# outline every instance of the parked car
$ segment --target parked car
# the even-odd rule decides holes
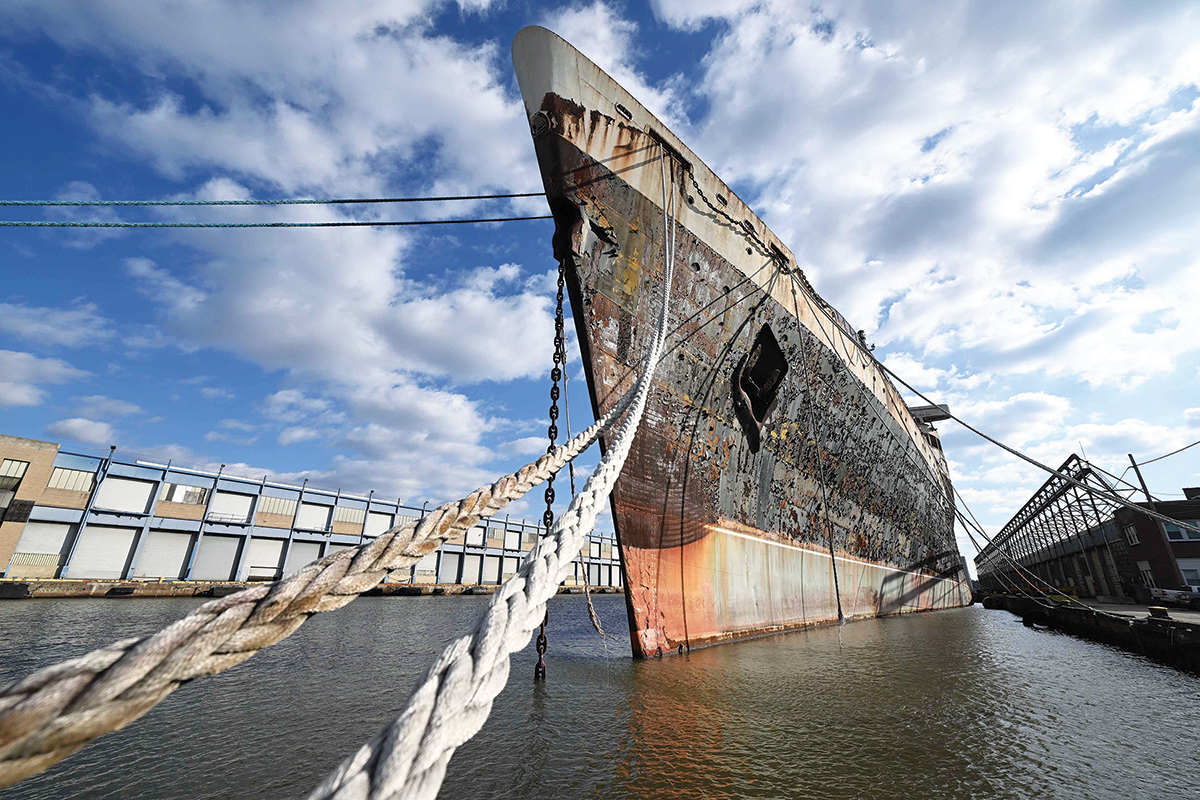
[[[1189,586],[1184,589],[1161,589],[1156,587],[1148,589],[1153,602],[1175,606],[1200,609],[1200,587]]]

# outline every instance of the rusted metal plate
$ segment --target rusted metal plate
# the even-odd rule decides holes
[[[669,299],[670,332],[644,418],[611,500],[623,563],[633,651],[640,656],[836,620],[839,606],[847,618],[962,605],[971,600],[953,535],[953,517],[945,459],[924,437],[887,379],[853,344],[841,315],[828,314],[766,228],[746,209],[738,226],[716,212],[697,210],[703,192],[737,211],[730,192],[679,143],[664,147],[664,134],[636,124],[644,110],[626,95],[598,100],[603,73],[588,65],[578,67],[591,81],[568,81],[534,99],[525,97],[538,121],[535,146],[556,224],[554,255],[566,263],[570,296],[595,412],[603,414],[630,385],[644,360],[663,298],[664,220],[662,195],[653,193],[652,171],[680,204],[671,220],[676,268]],[[754,445],[735,409],[732,376],[764,325],[768,324],[788,364]],[[521,56],[515,56],[522,90],[557,84],[522,73]],[[616,101],[634,112],[632,123],[611,113]],[[528,56],[525,68],[562,57]],[[550,39],[528,47],[560,47]]]

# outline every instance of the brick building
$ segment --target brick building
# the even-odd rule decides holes
[[[1160,522],[1130,509],[1124,508],[1116,512],[1115,517],[1136,567],[1141,585],[1146,588],[1181,589],[1187,586],[1200,587],[1200,534],[1169,523]],[[1200,488],[1184,488],[1185,501],[1156,501],[1152,507],[1160,514],[1200,528]],[[1137,503],[1140,507],[1149,508],[1149,503]]]

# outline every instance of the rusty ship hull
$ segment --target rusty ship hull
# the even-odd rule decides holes
[[[611,501],[622,566],[633,653],[648,656],[744,637],[851,619],[969,605],[970,584],[953,536],[953,502],[946,462],[932,426],[916,419],[849,325],[809,285],[791,253],[741,200],[660,121],[591,61],[549,30],[533,27],[518,32],[512,55],[555,225],[554,255],[563,265],[594,412],[601,415],[631,386],[648,351],[662,297],[668,229],[676,266],[669,296],[669,333],[643,421]]]

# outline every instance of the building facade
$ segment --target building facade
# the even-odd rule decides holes
[[[1159,521],[1128,508],[1117,510],[1116,521],[1136,567],[1139,585],[1144,588],[1181,589],[1200,591],[1200,533],[1166,522]],[[1200,488],[1188,488],[1183,490],[1187,499],[1180,501],[1156,501],[1152,506],[1148,503],[1137,503],[1139,507],[1150,508],[1162,515],[1194,527],[1200,527]]]
[[[1070,455],[1057,471],[1071,480],[1052,475],[975,558],[980,585],[986,590],[1000,592],[1046,591],[1050,588],[1084,597],[1128,598],[1133,596],[1136,584],[1133,560],[1113,516],[1119,505],[1107,499],[1114,491],[1101,472],[1077,455]]]
[[[43,579],[265,581],[278,579],[325,555],[358,545],[424,513],[424,509],[365,495],[261,480],[123,457],[118,451],[97,455],[64,452],[57,443],[0,435],[0,566],[6,579]],[[429,554],[405,574],[393,575],[390,581],[420,584],[497,584],[512,575],[544,530],[538,525],[508,518],[487,520]],[[567,585],[583,585],[583,569],[592,586],[621,586],[619,555],[613,539],[593,534]]]
[[[1151,588],[1200,590],[1200,533],[1170,523],[1159,521],[1112,499],[1115,495],[1131,495],[1131,489],[1120,492],[1105,474],[1077,455],[1070,456],[1057,470],[1072,481],[1052,475],[975,559],[980,582],[987,591],[1042,591],[1048,586],[1083,597],[1126,597],[1149,602]],[[1200,488],[1184,488],[1185,500],[1133,504],[1186,524],[1200,528]]]

